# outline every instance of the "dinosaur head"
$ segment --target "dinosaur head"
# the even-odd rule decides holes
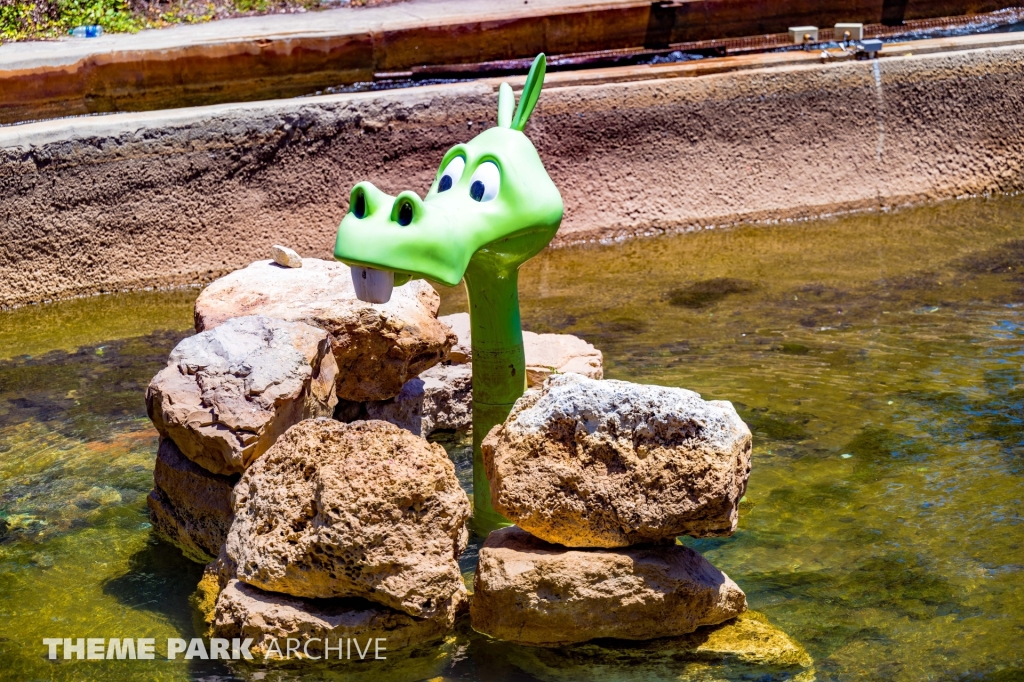
[[[349,211],[338,229],[334,256],[351,266],[357,295],[368,302],[381,303],[389,300],[392,286],[419,277],[450,286],[460,283],[472,258],[482,251],[505,267],[515,268],[545,248],[559,227],[563,211],[562,198],[547,173],[536,150],[522,131],[539,97],[545,70],[545,59],[542,53],[533,63],[516,111],[513,90],[505,83],[499,88],[498,127],[490,128],[467,143],[457,145],[445,154],[430,190],[423,199],[410,190],[391,197],[366,181],[352,188]]]

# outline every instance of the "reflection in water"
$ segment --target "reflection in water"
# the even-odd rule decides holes
[[[580,334],[605,352],[607,377],[690,388],[710,399],[732,400],[755,434],[754,467],[735,537],[683,541],[702,552],[746,589],[751,606],[808,649],[819,680],[1019,679],[1024,661],[1018,642],[1024,630],[1024,373],[1020,364],[1024,350],[1024,197],[1010,197],[786,225],[740,228],[546,252],[523,268],[523,323],[529,330]],[[19,679],[176,679],[231,676],[253,679],[254,672],[172,662],[51,662],[43,658],[42,637],[193,636],[187,600],[200,569],[151,537],[144,499],[151,485],[156,439],[145,418],[142,391],[176,341],[189,331],[191,291],[97,298],[0,314],[0,586],[0,669]],[[635,664],[637,645],[546,652],[523,649],[473,636],[464,626],[440,651],[429,672],[451,680],[622,679]],[[784,679],[790,674],[711,661],[703,667],[679,659],[649,664],[645,679]],[[464,440],[441,438],[468,486],[468,449]],[[465,308],[463,291],[444,290],[444,313]],[[296,679],[302,671],[276,670],[266,679]],[[461,567],[472,572],[476,549],[469,550]]]

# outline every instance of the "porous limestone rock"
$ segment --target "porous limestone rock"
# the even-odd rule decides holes
[[[280,266],[291,268],[298,268],[302,267],[302,258],[292,249],[279,245],[274,245],[271,250],[272,260]]]
[[[749,611],[719,625],[702,627],[689,634],[623,646],[612,643],[587,642],[562,648],[508,647],[507,655],[512,663],[529,674],[546,682],[573,682],[584,679],[590,682],[651,682],[655,681],[747,679],[769,682],[814,682],[813,660],[801,645],[771,623],[763,614]]]
[[[217,556],[226,538],[232,519],[231,494],[238,477],[213,474],[186,458],[172,440],[164,438],[160,442],[154,472],[154,487],[147,499],[152,524],[157,533],[179,547],[187,557],[200,563],[207,563]]]
[[[504,424],[494,427],[481,445],[494,508],[523,529],[547,541],[573,547],[620,547],[685,535],[700,537],[728,535],[736,530],[739,500],[743,497],[750,470],[751,433],[727,401],[704,401],[693,391],[615,381],[596,381],[574,374],[552,376],[541,389],[528,391],[516,404]]]
[[[469,500],[459,485],[454,468],[443,448],[384,421],[362,421],[345,424],[328,418],[304,421],[287,431],[270,450],[247,470],[233,492],[235,517],[224,550],[235,566],[236,578],[262,589],[303,597],[363,597],[418,617],[440,619],[457,608],[465,592],[457,561],[468,541]]]
[[[544,646],[558,646],[597,638],[646,639],[682,635],[705,625],[713,625],[729,620],[746,610],[746,596],[734,582],[695,551],[678,544],[643,545],[620,549],[569,549],[547,543],[514,526],[492,532],[480,549],[471,608],[472,627],[479,632],[514,643]]]
[[[308,654],[319,655],[324,654],[324,640],[330,640],[335,659],[338,639],[357,639],[361,649],[366,650],[367,642],[380,638],[386,640],[382,645],[391,651],[434,639],[453,629],[456,609],[433,619],[415,618],[406,613],[359,598],[343,598],[311,600],[268,592],[236,580],[230,580],[217,597],[213,618],[212,632],[215,638],[253,638],[252,653],[263,656],[272,640],[277,639],[279,648],[287,638],[295,638],[304,644],[309,639]],[[457,607],[463,607],[467,598],[464,594],[457,594]],[[353,659],[358,660],[358,652],[352,652]],[[374,657],[371,645],[370,660]]]
[[[306,418],[331,415],[338,400],[333,391],[338,371],[326,331],[300,322],[291,322],[260,316],[235,318],[213,329],[182,340],[171,353],[167,366],[152,379],[146,395],[148,414],[162,436],[170,438],[189,459],[215,474],[239,474],[255,459],[265,452],[287,428]]]
[[[449,430],[466,433],[472,426],[472,370],[468,364],[442,364],[428,369],[415,378],[408,381],[397,396],[387,401],[371,401],[364,405],[369,418],[387,421],[426,438],[437,430]]]
[[[215,281],[205,288],[195,303],[195,325],[197,331],[213,329],[230,318],[258,314],[286,320],[306,322],[330,332],[334,356],[338,366],[337,394],[340,398],[353,401],[384,400],[397,395],[406,381],[445,359],[457,336],[435,318],[440,302],[438,294],[424,280],[414,280],[395,289],[387,304],[369,304],[356,299],[349,267],[341,263],[305,258],[301,268],[282,268],[270,261],[259,261]]]
[[[569,334],[539,334],[524,330],[523,335],[528,387],[539,387],[547,377],[554,373],[576,373],[594,379],[601,379],[603,375],[603,355],[594,346],[580,338]],[[458,341],[449,355],[451,363],[470,363],[472,357],[469,313],[458,313],[437,318],[450,327],[458,337]]]

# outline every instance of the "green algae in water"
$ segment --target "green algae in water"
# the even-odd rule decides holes
[[[524,268],[521,281],[524,326],[535,331],[577,333],[603,350],[608,378],[686,387],[711,398],[733,400],[755,434],[754,465],[736,536],[685,543],[698,549],[746,589],[751,606],[809,650],[818,680],[1017,679],[1024,663],[1018,642],[1024,630],[1024,324],[1024,198],[1008,197],[794,224],[703,232],[617,244],[547,251]],[[197,679],[209,676],[253,678],[254,672],[181,661],[134,662],[46,661],[41,637],[195,637],[188,600],[202,569],[152,537],[145,510],[157,440],[145,418],[142,391],[175,343],[190,330],[193,292],[144,293],[136,315],[132,296],[96,298],[0,314],[0,669],[11,679]],[[447,680],[616,679],[607,654],[590,670],[584,653],[564,652],[578,669],[536,663],[536,654],[474,635],[462,625],[439,674]],[[793,679],[801,670],[740,669],[723,663],[700,669],[682,661],[650,679]],[[465,308],[459,289],[443,291],[443,314]],[[463,439],[440,438],[456,462],[466,459]],[[467,576],[475,564],[475,546],[460,562]],[[298,679],[300,672],[274,671],[274,679]]]

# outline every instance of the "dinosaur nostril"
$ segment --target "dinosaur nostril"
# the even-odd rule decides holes
[[[401,206],[399,210],[397,222],[402,226],[408,226],[413,221],[413,209],[412,204],[408,202],[404,202]]]
[[[366,213],[366,203],[364,194],[360,191],[357,196],[353,205],[352,212],[358,219],[362,219]]]

